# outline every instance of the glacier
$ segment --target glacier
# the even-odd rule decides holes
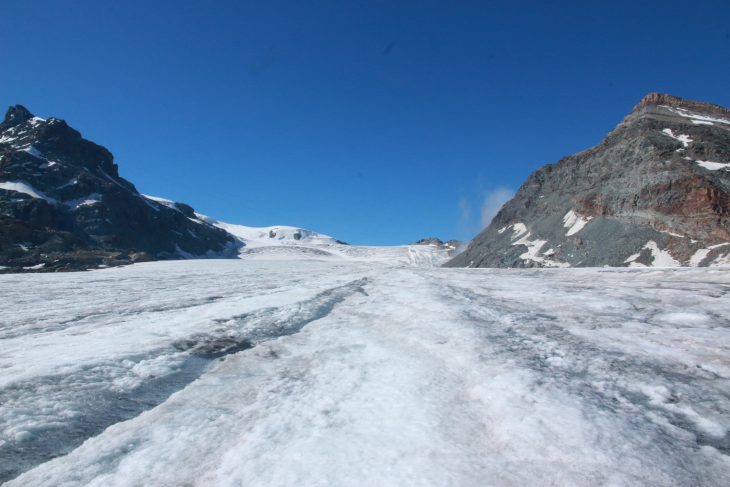
[[[468,485],[725,485],[730,474],[730,275],[726,269],[583,268],[577,269],[449,269],[436,267],[445,259],[434,246],[364,247],[335,245],[320,254],[282,245],[277,249],[261,247],[237,260],[197,260],[154,262],[80,273],[1,275],[0,282],[0,481],[9,486]]]

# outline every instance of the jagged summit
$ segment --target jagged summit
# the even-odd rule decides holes
[[[6,112],[5,117],[3,121],[0,125],[0,129],[4,130],[5,129],[21,124],[33,118],[33,114],[29,110],[23,106],[18,104],[19,105],[10,106]]]
[[[413,243],[413,245],[435,245],[439,246],[444,245],[444,242],[440,239],[436,237],[430,236],[428,237],[422,238]]]
[[[643,97],[634,107],[632,111],[640,111],[648,107],[661,107],[682,108],[688,110],[697,110],[705,112],[721,114],[726,115],[730,115],[730,111],[724,107],[710,103],[690,100],[669,94],[653,92]]]
[[[449,262],[453,266],[498,267],[518,267],[726,265],[730,264],[730,111],[718,105],[687,100],[671,95],[652,93],[644,97],[614,130],[596,146],[542,167],[531,174],[512,200],[503,206],[489,226],[472,241],[466,251]]]

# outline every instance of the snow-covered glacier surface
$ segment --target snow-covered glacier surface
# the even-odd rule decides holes
[[[560,269],[526,270],[444,269],[385,263],[387,259],[260,259],[160,262],[83,273],[0,275],[0,480],[12,486],[67,486],[480,485],[727,485],[730,469],[730,271],[719,269]]]

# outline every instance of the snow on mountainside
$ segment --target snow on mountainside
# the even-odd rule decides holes
[[[163,198],[140,194],[132,183],[120,177],[112,155],[107,149],[87,140],[62,120],[54,118],[44,119],[34,116],[24,106],[16,105],[9,108],[0,126],[0,273],[79,270],[122,265],[141,261],[204,258],[286,259],[302,258],[389,261],[405,265],[433,266],[443,264],[449,257],[445,249],[431,246],[365,247],[348,246],[332,237],[302,228],[283,226],[256,228],[222,222],[197,213],[189,205]]]
[[[332,237],[313,231],[290,226],[252,227],[222,222],[198,213],[196,215],[199,219],[226,231],[242,241],[249,248],[286,245],[306,246],[311,245],[317,246],[344,245],[344,243]]]
[[[446,262],[453,253],[454,247],[433,242],[419,242],[413,245],[391,246],[363,246],[349,245],[333,237],[314,231],[292,226],[251,227],[223,222],[199,213],[194,213],[192,219],[224,230],[239,241],[239,259],[268,260],[326,259],[377,262],[408,266],[437,267]],[[178,209],[181,203],[157,196],[145,195],[148,199],[173,209]]]
[[[314,231],[288,226],[250,227],[222,222],[197,214],[198,218],[227,231],[240,240],[243,245],[238,253],[241,259],[298,259],[303,257],[317,259],[331,259],[359,261],[385,262],[395,264],[431,267],[440,266],[450,258],[450,250],[436,245],[370,246],[349,245],[334,238]]]

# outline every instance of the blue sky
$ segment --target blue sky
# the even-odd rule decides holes
[[[98,1],[2,0],[0,105],[23,104],[39,116],[64,118],[86,137],[111,149],[123,175],[143,192],[187,202],[199,211],[230,222],[252,225],[290,224],[310,228],[356,244],[400,244],[433,234],[442,238],[471,238],[482,226],[484,206],[488,211],[538,167],[598,143],[646,92],[658,91],[730,106],[730,1],[558,2],[516,1],[275,1]]]

